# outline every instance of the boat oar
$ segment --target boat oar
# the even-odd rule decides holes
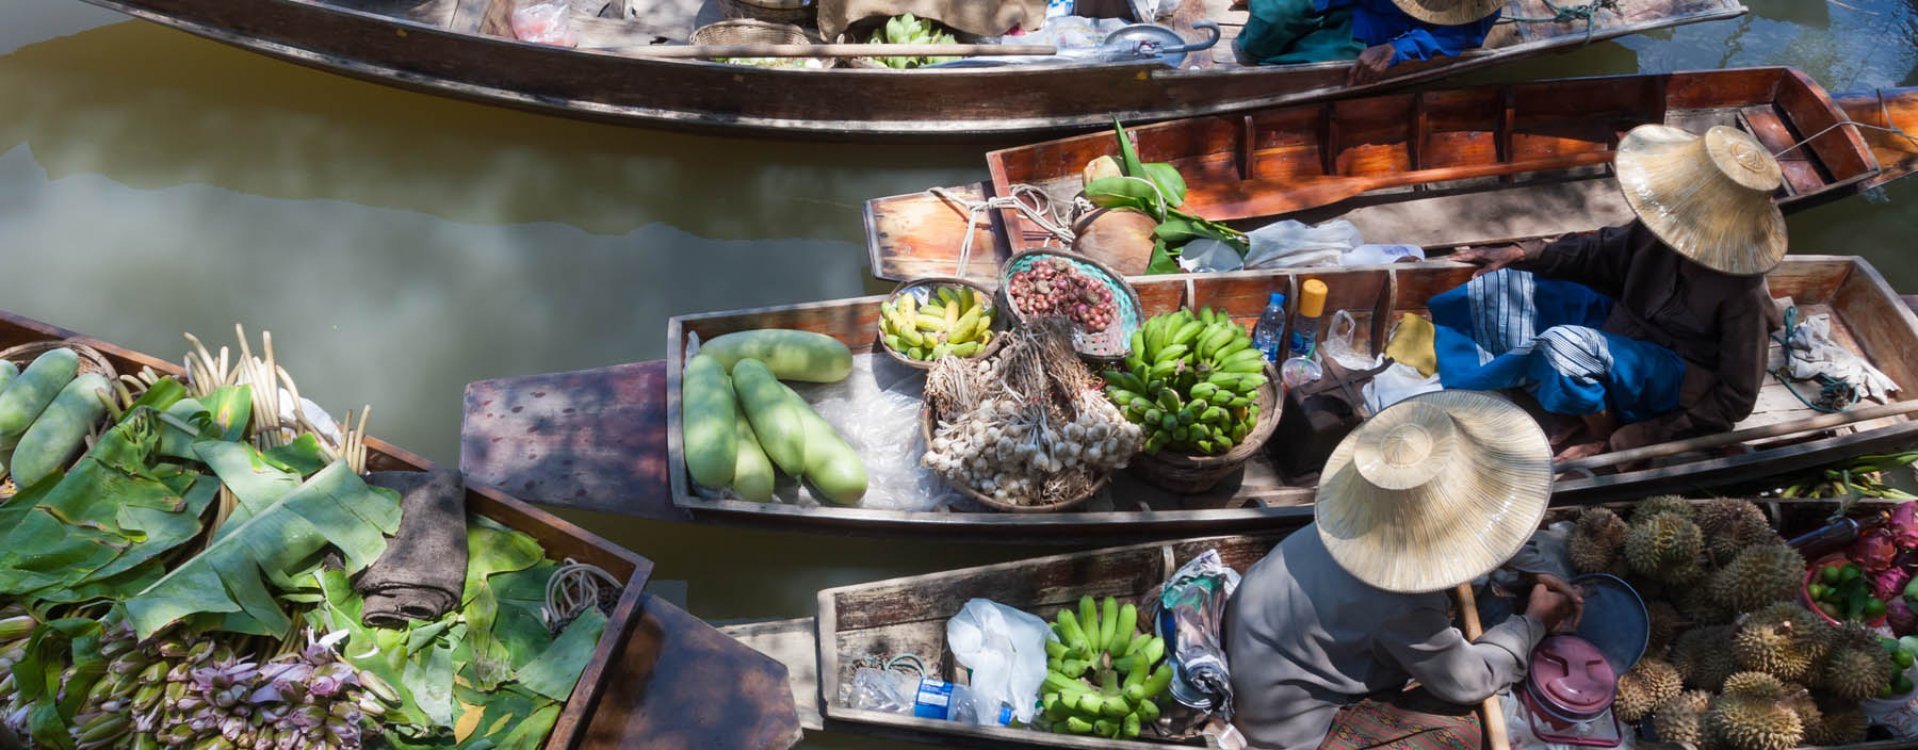
[[[633,57],[693,59],[730,58],[845,58],[868,57],[966,57],[989,56],[1049,56],[1057,53],[1057,47],[1049,45],[930,44],[738,44],[734,45],[654,45],[599,48],[605,51]]]
[[[1484,733],[1489,750],[1509,750],[1510,744],[1499,696],[1495,693],[1483,701],[1481,708],[1483,715]],[[1468,641],[1474,641],[1482,635],[1483,629],[1478,615],[1475,596],[1470,581],[1459,585],[1456,590],[1463,626],[1463,633]]]
[[[1326,206],[1375,190],[1418,184],[1504,176],[1529,172],[1562,170],[1611,162],[1615,152],[1602,150],[1553,157],[1491,164],[1437,168],[1368,176],[1323,178],[1305,181],[1251,180],[1230,184],[1217,193],[1198,188],[1193,189],[1187,203],[1199,205],[1194,212],[1216,221],[1224,221],[1281,214]]]
[[[1858,422],[1903,415],[1918,412],[1918,400],[1846,410],[1835,413],[1687,439],[1665,442],[1557,463],[1553,471],[1560,473],[1583,470],[1725,446],[1750,441],[1834,428]]]

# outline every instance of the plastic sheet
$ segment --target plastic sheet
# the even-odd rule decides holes
[[[1012,716],[1021,722],[1030,722],[1047,672],[1046,642],[1057,638],[1045,621],[1034,615],[985,599],[974,598],[968,601],[961,611],[947,622],[947,643],[957,662],[971,670],[969,689],[981,724],[998,724],[1004,708],[1010,707]]]
[[[791,384],[824,420],[830,424],[864,461],[868,474],[868,491],[859,506],[865,508],[924,511],[954,502],[962,497],[939,477],[919,464],[925,448],[920,419],[925,373],[904,366],[883,355],[854,355],[852,372],[845,380],[830,384]],[[785,502],[816,503],[804,487],[784,480],[775,492],[776,498]]]
[[[577,47],[577,39],[570,24],[570,4],[564,1],[532,0],[516,5],[510,15],[509,24],[515,38],[522,41],[565,47]]]

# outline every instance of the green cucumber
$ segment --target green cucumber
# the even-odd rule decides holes
[[[9,382],[4,392],[0,392],[0,447],[10,447],[15,445],[41,413],[78,374],[79,357],[72,349],[60,348],[42,354],[22,372]]]
[[[757,502],[767,502],[772,499],[775,481],[773,466],[757,439],[744,412],[737,412],[735,417],[738,448],[732,486],[734,493],[746,500]]]
[[[738,463],[739,437],[737,427],[737,400],[731,380],[725,368],[717,358],[702,353],[696,356],[686,365],[682,382],[681,431],[684,456],[690,475],[700,485],[716,489],[731,485]]]
[[[809,408],[786,389],[763,363],[753,359],[741,359],[732,368],[733,387],[761,447],[774,465],[787,474],[796,478],[803,477],[806,466],[806,423],[800,413]]]
[[[22,488],[29,487],[61,470],[83,446],[90,428],[107,414],[107,399],[113,397],[110,385],[102,375],[89,373],[72,379],[44,410],[20,439],[13,452],[11,468],[16,486]]]

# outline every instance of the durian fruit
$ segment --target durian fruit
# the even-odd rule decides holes
[[[1614,570],[1629,526],[1611,510],[1603,507],[1590,507],[1581,513],[1568,542],[1570,560],[1577,571],[1582,573],[1609,572]]]
[[[1732,675],[1725,682],[1725,691],[1713,701],[1707,720],[1707,726],[1719,745],[1730,750],[1788,750],[1801,744],[1804,733],[1803,723],[1790,704],[1795,695],[1802,690],[1789,687],[1777,679],[1762,673],[1749,672]]]
[[[1782,541],[1761,508],[1746,500],[1720,498],[1703,503],[1695,508],[1694,519],[1703,532],[1707,557],[1720,564],[1728,562],[1744,549],[1749,547],[1776,544]]]
[[[1618,677],[1613,708],[1616,719],[1631,723],[1639,722],[1651,714],[1656,707],[1683,692],[1682,678],[1675,667],[1665,661],[1649,658],[1640,660],[1632,669]]]
[[[1674,643],[1671,654],[1671,662],[1679,671],[1687,687],[1711,691],[1718,691],[1730,675],[1737,671],[1731,649],[1731,641],[1734,630],[1733,626],[1707,626],[1694,628],[1680,635]]]
[[[1709,750],[1714,744],[1706,726],[1706,719],[1712,699],[1711,692],[1701,690],[1683,691],[1659,705],[1653,714],[1653,726],[1660,741],[1688,743],[1703,750]]]
[[[1812,683],[1835,698],[1847,701],[1857,701],[1878,696],[1892,681],[1896,668],[1890,653],[1878,645],[1877,637],[1871,630],[1855,623],[1848,623],[1831,638],[1830,650],[1814,669]]]
[[[1806,724],[1804,742],[1809,745],[1822,746],[1840,745],[1863,742],[1869,727],[1869,721],[1857,707],[1850,706],[1822,712],[1818,722]]]
[[[1667,495],[1645,498],[1634,505],[1631,517],[1631,526],[1638,526],[1661,514],[1671,513],[1691,521],[1693,517],[1693,508],[1691,503],[1675,495]]]
[[[1735,613],[1751,612],[1773,602],[1789,601],[1797,594],[1804,578],[1806,565],[1801,553],[1783,544],[1775,544],[1748,548],[1741,552],[1715,574],[1709,582],[1711,597],[1720,607]]]
[[[1789,602],[1776,602],[1753,613],[1740,625],[1733,639],[1734,660],[1739,669],[1762,672],[1786,681],[1803,681],[1816,661],[1824,655],[1828,627],[1809,611]]]
[[[1677,633],[1683,618],[1676,607],[1668,601],[1655,600],[1647,603],[1649,626],[1649,637],[1645,654],[1662,658],[1668,650]]]
[[[1669,584],[1680,584],[1694,580],[1702,574],[1698,561],[1702,545],[1701,531],[1690,521],[1673,513],[1660,513],[1632,526],[1626,537],[1624,548],[1625,559],[1634,571],[1647,577]]]

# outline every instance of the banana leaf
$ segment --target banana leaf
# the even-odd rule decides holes
[[[527,689],[558,701],[563,702],[569,698],[578,679],[591,659],[594,649],[606,625],[606,617],[595,608],[589,608],[572,622],[550,645],[517,674],[520,684]]]
[[[184,617],[209,614],[220,615],[209,623],[216,629],[260,635],[282,636],[291,624],[261,576],[285,577],[329,545],[341,551],[350,576],[369,565],[386,549],[386,536],[397,530],[400,513],[398,499],[372,490],[342,462],[336,462],[278,501],[222,535],[201,552],[125,603],[138,636],[144,639]]]
[[[492,691],[511,678],[515,648],[529,635],[525,619],[508,610],[505,630],[495,627],[501,620],[500,600],[491,579],[498,574],[525,570],[541,563],[544,554],[536,540],[526,534],[506,529],[482,517],[469,516],[468,545],[469,558],[462,613],[470,628],[465,644],[471,656],[466,673],[470,682],[482,691]],[[537,634],[546,636],[542,624]]]
[[[424,729],[435,723],[418,701],[406,678],[408,631],[368,627],[362,624],[363,598],[352,589],[345,571],[335,568],[324,568],[313,574],[325,598],[322,606],[309,611],[306,616],[309,625],[317,631],[328,633],[346,632],[348,637],[337,647],[343,658],[361,670],[372,673],[394,687],[400,698],[400,706],[388,711],[382,721],[389,724],[410,725]]]
[[[1145,177],[1145,168],[1138,155],[1134,144],[1117,117],[1114,117],[1113,123],[1121,158],[1121,165],[1125,174],[1129,176],[1140,177]]]
[[[306,477],[325,466],[317,441],[309,435],[303,435],[300,440],[265,453],[246,443],[204,440],[193,443],[193,451],[234,495],[238,502],[223,524],[215,531],[213,539],[217,541],[299,487]]]

